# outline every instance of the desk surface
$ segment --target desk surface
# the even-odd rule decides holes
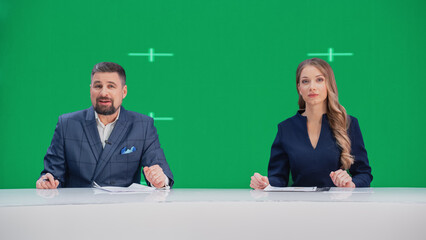
[[[351,189],[333,188],[326,192],[265,192],[257,190],[241,189],[173,189],[169,191],[162,191],[158,190],[150,193],[135,193],[113,194],[96,189],[86,188],[70,188],[66,189],[48,190],[26,189],[4,189],[0,190],[0,207],[17,206],[71,205],[92,204],[144,203],[163,202],[255,202],[348,202],[389,203],[426,204],[426,188],[365,188]]]
[[[157,191],[150,193],[122,194],[110,194],[88,189],[75,188],[52,190],[20,189],[0,190],[0,239],[30,239],[34,240],[57,239],[130,239],[208,239],[307,239],[350,239],[416,239],[423,240],[426,235],[426,188],[376,188],[347,190],[337,189],[327,192],[267,192],[244,189],[173,189],[169,191]]]

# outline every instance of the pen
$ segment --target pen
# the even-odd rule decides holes
[[[42,180],[45,182],[46,181],[49,181],[49,178],[47,178]],[[59,180],[55,178],[54,178],[54,180]]]

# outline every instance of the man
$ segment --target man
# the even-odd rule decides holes
[[[92,187],[95,183],[102,186],[128,186],[134,183],[139,183],[141,179],[141,168],[148,184],[157,188],[172,186],[174,182],[172,174],[160,145],[156,129],[153,124],[153,119],[147,116],[138,113],[125,110],[122,106],[122,100],[127,96],[127,89],[125,71],[120,65],[110,62],[102,62],[95,65],[92,69],[90,91],[92,106],[88,109],[63,115],[59,117],[52,141],[44,159],[44,169],[36,183],[36,187],[42,189],[48,189],[60,187]]]

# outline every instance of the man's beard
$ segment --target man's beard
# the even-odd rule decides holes
[[[98,98],[96,101],[96,105],[94,107],[95,112],[101,115],[111,115],[115,113],[115,112],[119,109],[114,107],[114,103],[112,99],[106,98]],[[102,100],[109,100],[111,102],[111,106],[105,106],[99,105],[99,101]]]

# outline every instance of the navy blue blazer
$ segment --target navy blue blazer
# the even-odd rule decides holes
[[[271,155],[268,168],[268,178],[271,186],[283,187],[288,185],[289,181],[289,172],[291,171],[293,186],[300,186],[335,187],[329,175],[331,171],[335,171],[341,168],[340,156],[341,151],[329,125],[327,114],[323,114],[321,131],[316,148],[313,148],[307,130],[307,118],[298,112],[296,115],[282,122],[278,126],[278,132],[271,149]],[[350,116],[350,124],[348,132],[351,142],[351,153],[354,157],[354,164],[350,167],[349,172],[356,187],[369,187],[372,180],[371,170],[357,118]]]
[[[81,111],[60,115],[51,144],[44,158],[44,169],[41,174],[50,173],[60,181],[60,187],[91,187],[94,182],[102,186],[128,186],[134,183],[140,183],[141,177],[141,168],[158,164],[169,179],[169,186],[174,185],[173,176],[160,145],[158,135],[152,118],[135,112],[127,111],[121,106],[119,117],[105,147],[103,149],[98,130],[93,107]],[[126,154],[121,154],[122,148],[131,149],[133,146],[137,149],[133,152]]]

